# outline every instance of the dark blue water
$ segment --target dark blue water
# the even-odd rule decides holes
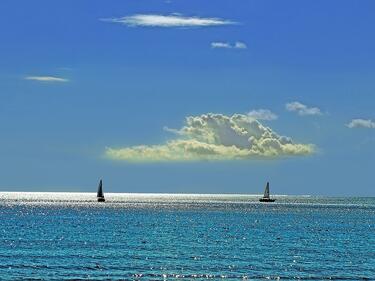
[[[375,200],[356,198],[299,198],[279,197],[276,204],[261,204],[256,202],[256,198],[236,197],[204,198],[192,196],[188,198],[142,196],[131,198],[119,198],[99,204],[83,196],[79,201],[48,198],[22,197],[3,195],[0,199],[0,280],[175,280],[179,279],[194,280],[213,279],[244,280],[294,280],[375,280]]]

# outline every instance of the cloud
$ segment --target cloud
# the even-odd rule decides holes
[[[274,158],[284,156],[308,155],[313,153],[315,147],[310,144],[302,144],[294,143],[291,138],[278,135],[270,128],[263,125],[258,121],[246,115],[240,114],[236,114],[229,116],[218,114],[209,113],[198,116],[191,116],[187,117],[185,126],[178,130],[168,129],[166,130],[176,134],[176,138],[160,145],[143,145],[118,148],[107,148],[105,153],[110,159],[134,162],[180,161],[223,160],[251,159],[262,158]]]
[[[375,121],[373,121],[369,119],[368,120],[362,119],[352,119],[350,123],[349,123],[345,125],[349,128],[368,128],[375,129]]]
[[[211,44],[211,48],[232,48],[232,47],[229,43],[221,42],[212,42]]]
[[[237,41],[239,42],[235,42],[234,48],[239,49],[247,49],[247,45],[245,43],[241,42]]]
[[[119,18],[103,19],[102,20],[116,23],[120,23],[129,26],[136,27],[140,26],[141,27],[197,27],[218,26],[235,24],[235,22],[229,20],[225,20],[220,18],[213,18],[191,17],[185,16],[178,14],[165,15],[151,14],[136,14]]]
[[[254,110],[250,111],[247,115],[251,118],[253,118],[259,120],[275,120],[279,117],[276,114],[267,109],[260,109],[258,110]]]
[[[286,104],[286,108],[288,111],[295,112],[302,116],[311,115],[322,115],[322,113],[320,109],[316,107],[308,107],[305,105],[299,102],[292,102]]]
[[[225,42],[211,42],[211,48],[218,48],[235,49],[246,49],[247,47],[247,45],[245,43],[237,41],[233,45],[229,43]]]
[[[27,80],[32,80],[42,82],[67,82],[70,80],[63,78],[51,76],[28,76],[24,78]]]

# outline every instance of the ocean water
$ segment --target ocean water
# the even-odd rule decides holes
[[[106,194],[106,203],[96,203],[94,193],[0,193],[0,280],[217,280],[375,280],[375,198],[332,198],[301,196],[276,196],[277,202],[268,204],[259,203],[256,195],[194,195],[152,194]]]

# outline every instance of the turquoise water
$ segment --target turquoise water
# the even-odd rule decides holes
[[[258,196],[234,195],[107,194],[107,203],[95,203],[95,194],[85,193],[70,194],[66,193],[0,193],[0,280],[195,280],[217,279],[238,280],[375,280],[375,198],[335,198],[276,196],[278,202],[271,204],[257,203]]]

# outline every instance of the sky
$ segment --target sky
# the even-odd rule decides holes
[[[375,152],[375,72],[374,1],[323,1],[219,0],[213,5],[211,1],[157,0],[141,1],[95,0],[33,1],[1,0],[0,8],[0,191],[95,191],[99,179],[103,178],[105,192],[229,193],[262,194],[266,180],[271,182],[271,194],[348,196],[375,196],[374,172]]]

